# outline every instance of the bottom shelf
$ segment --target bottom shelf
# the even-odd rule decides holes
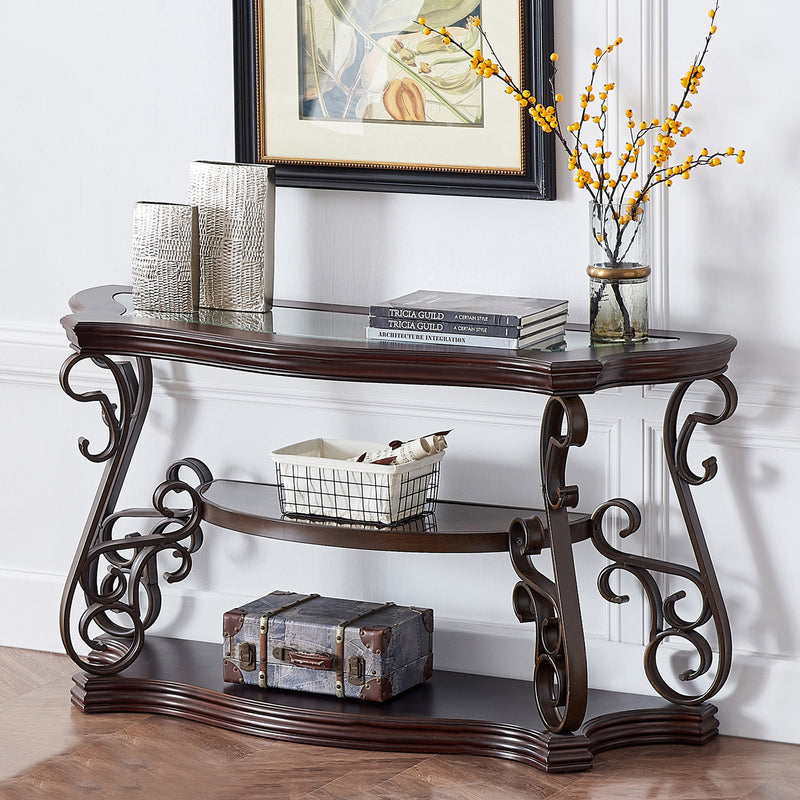
[[[708,703],[695,707],[677,706],[656,698],[591,690],[586,719],[578,733],[564,736],[548,733],[540,722],[529,682],[436,670],[429,681],[383,704],[223,683],[221,672],[221,645],[154,637],[150,637],[136,663],[119,675],[103,676],[76,673],[71,701],[85,713],[138,712],[166,714],[246,734],[300,743],[384,751],[467,754],[513,759],[553,773],[591,769],[593,754],[616,747],[662,743],[704,744],[717,734],[716,707]]]

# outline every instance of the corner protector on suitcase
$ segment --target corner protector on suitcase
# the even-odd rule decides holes
[[[376,655],[382,654],[388,647],[392,632],[391,627],[385,626],[375,627],[364,627],[359,630],[359,637],[366,648],[370,650]]]
[[[426,609],[411,606],[410,609],[420,614],[424,627],[429,633],[433,633],[434,627],[434,614],[433,609],[429,608],[424,608]]]
[[[433,674],[433,655],[432,653],[426,658],[423,670],[423,681],[429,680]]]
[[[379,702],[382,702],[392,697],[392,687],[390,679],[386,677],[371,678],[362,688],[359,695],[360,699]]]
[[[239,632],[244,624],[246,613],[244,609],[236,608],[224,613],[223,618],[223,637],[227,638],[232,637]]]
[[[244,683],[244,678],[242,673],[238,666],[233,662],[227,659],[223,659],[223,681],[231,683]]]

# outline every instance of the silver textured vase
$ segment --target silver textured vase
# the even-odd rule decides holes
[[[190,202],[198,206],[200,246],[200,307],[232,311],[264,312],[272,306],[274,274],[274,207],[275,197],[274,166],[197,161],[190,164]]]
[[[142,201],[134,204],[132,240],[132,302],[134,311],[189,313],[198,308],[199,284],[199,236],[197,208],[189,205]]]

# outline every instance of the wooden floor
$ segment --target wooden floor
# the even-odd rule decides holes
[[[677,746],[629,748],[599,755],[592,773],[549,776],[517,763],[488,758],[374,753],[279,743],[240,735],[166,717],[130,714],[84,715],[69,705],[69,692],[74,665],[64,656],[0,647],[0,800],[123,798],[160,798],[202,800],[262,798],[281,800],[539,800],[796,800],[800,797],[800,746],[722,737],[703,747]]]

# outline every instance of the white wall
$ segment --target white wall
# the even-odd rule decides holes
[[[0,154],[3,290],[0,294],[0,418],[4,423],[0,467],[0,644],[58,650],[57,609],[61,586],[101,470],[77,454],[76,436],[103,439],[96,408],[72,402],[57,388],[57,370],[68,351],[58,322],[72,293],[87,286],[129,280],[130,214],[134,200],[184,200],[189,160],[233,158],[230,4],[205,0],[120,4],[86,0],[66,4],[48,0],[8,7],[0,33],[2,126]],[[748,160],[674,186],[668,203],[653,207],[670,225],[656,240],[652,324],[733,333],[740,341],[730,370],[742,399],[733,421],[697,435],[691,457],[719,456],[720,475],[695,493],[732,618],[735,648],[733,675],[718,700],[724,733],[800,742],[792,715],[800,700],[800,593],[794,576],[800,548],[793,521],[794,481],[800,472],[800,365],[795,310],[800,284],[792,240],[797,220],[798,163],[791,149],[800,128],[794,93],[793,35],[800,13],[784,5],[779,24],[765,24],[746,0],[724,0],[706,78],[692,113],[696,144],[745,147]],[[442,496],[522,504],[535,503],[537,427],[543,403],[536,397],[476,390],[355,386],[241,375],[160,363],[153,409],[122,500],[144,506],[167,465],[178,456],[197,455],[219,476],[270,478],[270,449],[314,434],[393,438],[452,424],[455,428],[443,475]],[[560,163],[557,203],[278,189],[276,295],[362,303],[421,287],[569,297],[575,320],[586,318],[585,202]],[[530,673],[531,633],[515,621],[509,601],[515,576],[504,555],[418,556],[314,549],[211,529],[189,580],[166,589],[160,632],[216,640],[222,610],[277,587],[429,605],[437,609],[437,666],[526,677]],[[580,90],[592,49],[622,34],[626,39],[617,75],[622,102],[658,115],[701,43],[707,19],[696,1],[556,0],[560,88],[568,99]],[[625,495],[642,504],[646,524],[640,545],[653,554],[687,555],[686,537],[676,510],[660,512],[670,494],[658,447],[666,390],[608,391],[587,399],[592,425],[588,444],[570,458],[569,479],[582,485],[581,509],[588,511],[608,496]],[[592,585],[603,560],[582,546],[577,552],[593,686],[649,691],[641,669],[644,611],[637,594],[628,606],[608,606]],[[86,368],[81,387],[108,389],[103,377]],[[431,236],[445,233],[449,247],[430,245]],[[692,411],[704,404],[702,389],[691,396]]]

